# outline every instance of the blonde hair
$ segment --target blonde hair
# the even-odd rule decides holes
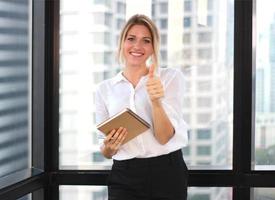
[[[123,54],[123,50],[124,42],[126,38],[128,32],[132,26],[137,25],[143,25],[148,28],[150,32],[152,37],[153,53],[152,58],[155,63],[156,67],[158,66],[159,62],[159,40],[160,42],[159,32],[155,24],[150,18],[145,15],[141,14],[138,14],[134,15],[127,21],[122,30],[120,34],[119,44],[118,49],[118,59],[120,63],[124,63],[125,61],[124,55]]]

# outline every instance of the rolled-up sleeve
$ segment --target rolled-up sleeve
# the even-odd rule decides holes
[[[95,96],[95,117],[96,125],[102,122],[106,119],[107,119],[109,115],[107,110],[103,95],[101,92],[100,86],[99,84],[96,88],[94,98]],[[100,146],[103,144],[103,139],[104,141],[105,135],[103,133],[98,130],[97,131],[98,142]]]
[[[183,114],[183,105],[184,95],[185,93],[184,88],[185,82],[183,74],[178,70],[174,70],[169,79],[165,84],[164,87],[165,92],[165,96],[162,100],[162,104],[167,116],[172,124],[174,128],[175,132],[174,139],[172,137],[172,140],[176,139],[178,140],[182,140],[182,141],[186,146],[188,142],[188,136],[187,134],[188,126],[184,119]]]

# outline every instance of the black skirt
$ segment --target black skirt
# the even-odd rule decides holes
[[[181,150],[177,150],[177,151],[164,155],[148,158],[137,158],[120,161],[114,160],[111,172],[108,179],[108,199],[111,200],[178,200],[187,200],[187,188],[188,170],[183,158]]]

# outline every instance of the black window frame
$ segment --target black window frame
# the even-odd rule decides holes
[[[58,127],[59,113],[59,0],[33,0],[33,115],[33,169],[24,175],[14,183],[0,188],[0,199],[14,199],[29,193],[33,192],[33,200],[42,200],[44,199],[59,200],[59,185],[106,185],[106,181],[110,170],[59,170],[59,131]],[[249,199],[253,195],[250,189],[254,187],[275,187],[275,170],[270,171],[252,170],[251,164],[254,159],[253,155],[255,150],[252,144],[254,144],[255,94],[255,47],[256,34],[255,18],[256,14],[254,5],[257,0],[235,0],[234,5],[234,88],[233,121],[233,170],[189,170],[188,187],[229,187],[233,188],[233,200],[244,200]],[[33,172],[36,168],[41,171],[34,176]],[[6,181],[0,179],[0,185]],[[10,183],[11,178],[5,182]]]

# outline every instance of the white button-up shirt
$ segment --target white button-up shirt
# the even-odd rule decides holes
[[[171,152],[179,149],[187,145],[188,140],[187,131],[187,125],[183,118],[183,110],[184,80],[183,74],[179,70],[171,68],[160,68],[157,75],[160,77],[164,90],[164,97],[161,99],[162,105],[175,130],[175,134],[167,143],[163,145],[159,143],[154,136],[151,101],[147,93],[146,86],[148,75],[142,77],[134,89],[133,85],[123,76],[122,72],[118,73],[115,77],[104,81],[97,85],[97,88],[95,94],[96,116],[96,124],[100,123],[111,116],[116,114],[127,107],[134,111],[151,125],[151,128],[136,137],[120,147],[119,151],[112,157],[113,159],[120,160],[130,159],[135,157],[140,158],[144,158],[157,156],[170,153]],[[101,146],[105,137],[104,134],[99,132],[99,141]]]

